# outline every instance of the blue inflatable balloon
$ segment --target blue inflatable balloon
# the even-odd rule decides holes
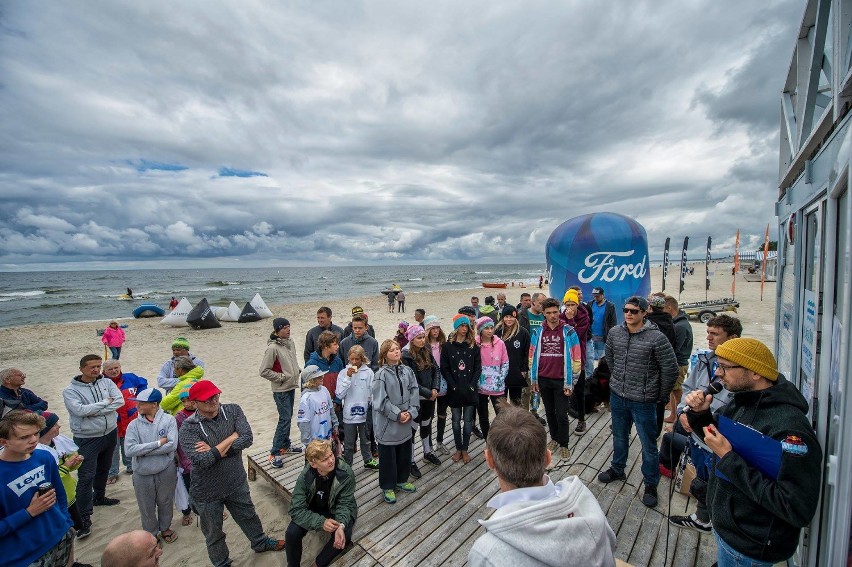
[[[647,235],[645,229],[633,219],[616,213],[593,213],[569,219],[556,228],[550,236],[546,245],[546,257],[550,281],[550,295],[561,301],[566,290],[571,286],[579,285],[584,292],[584,301],[590,301],[592,287],[602,287],[606,298],[614,303],[619,322],[623,320],[622,308],[626,299],[633,295],[648,296],[651,286],[649,269]]]

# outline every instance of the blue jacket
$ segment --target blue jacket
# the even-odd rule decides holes
[[[25,408],[34,411],[45,411],[48,407],[48,402],[42,399],[29,389],[24,388],[20,388],[20,396],[13,390],[4,386],[0,386],[0,398],[12,401],[20,401]]]
[[[564,383],[564,387],[571,388],[575,380],[579,378],[582,367],[582,363],[580,343],[578,336],[573,327],[569,325],[562,323],[562,333],[564,344],[563,350],[564,354],[564,366],[563,371]],[[530,375],[531,383],[536,384],[538,380],[539,362],[542,342],[541,338],[547,323],[545,322],[543,327],[535,344]]]
[[[3,565],[9,567],[26,567],[42,556],[59,542],[73,524],[67,509],[67,500],[55,459],[48,451],[36,450],[27,460],[16,462],[0,461],[0,555]],[[36,491],[38,485],[49,481],[56,490],[56,503],[43,513],[33,517],[26,511]]]

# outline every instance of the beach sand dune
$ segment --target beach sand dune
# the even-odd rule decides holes
[[[145,376],[153,386],[161,363],[171,355],[170,344],[175,337],[182,336],[189,340],[192,352],[204,360],[207,368],[206,376],[223,390],[222,401],[240,403],[254,431],[254,449],[268,447],[271,443],[277,416],[268,382],[259,376],[259,366],[271,328],[271,319],[249,324],[224,323],[222,328],[199,331],[162,326],[157,319],[130,319],[121,359],[123,370]],[[103,354],[103,347],[95,332],[107,322],[55,324],[33,321],[33,325],[0,329],[0,367],[18,367],[26,373],[28,387],[50,402],[50,409],[59,415],[63,433],[69,435],[67,413],[62,402],[62,391],[78,371],[80,357],[90,353]],[[471,290],[407,293],[406,313],[388,313],[386,298],[380,295],[342,300],[270,306],[276,316],[286,316],[290,321],[298,353],[302,352],[306,332],[316,324],[315,312],[323,304],[332,308],[337,325],[345,326],[353,305],[363,306],[376,330],[379,341],[392,337],[400,320],[413,321],[414,309],[420,307],[442,319],[445,330],[450,327],[451,316],[474,295],[483,298],[498,291],[479,288]],[[130,476],[122,473],[118,483],[108,488],[108,495],[121,499],[121,505],[109,508],[95,508],[93,535],[77,544],[77,561],[97,564],[104,546],[113,535],[141,527]],[[763,301],[759,301],[760,283],[746,283],[740,275],[737,281],[737,299],[742,304],[738,316],[742,319],[746,335],[758,338],[771,346],[774,339],[775,283],[767,283]],[[203,536],[195,523],[188,527],[180,526],[180,514],[176,512],[173,528],[180,535],[176,542],[164,545],[163,566],[207,565],[207,556]],[[284,503],[264,481],[250,483],[255,505],[268,533],[283,538],[289,519]],[[282,554],[255,554],[234,521],[229,519],[224,524],[234,565],[280,566],[286,562]],[[730,264],[712,264],[710,299],[730,296]],[[695,275],[687,277],[683,301],[704,299],[704,270],[697,264]],[[693,321],[696,347],[706,348],[705,326]],[[651,269],[653,292],[660,288],[661,268]],[[522,289],[509,287],[506,291],[509,303],[517,303]],[[668,291],[677,290],[677,268],[669,272]],[[313,558],[309,553],[320,540],[314,537],[303,558],[303,564],[309,565]],[[537,286],[529,282],[525,291],[538,291]],[[293,422],[292,437],[298,440],[298,431]]]

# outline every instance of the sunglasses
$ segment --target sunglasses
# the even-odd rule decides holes
[[[625,314],[629,314],[636,315],[640,313],[640,309],[632,308],[628,308],[626,307],[622,309]]]

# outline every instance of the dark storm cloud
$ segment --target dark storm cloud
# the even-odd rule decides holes
[[[665,6],[650,2],[496,5],[484,2],[402,5],[386,2],[288,6],[249,1],[198,5],[96,1],[81,8],[46,2],[6,4],[0,29],[0,203],[0,265],[8,268],[73,261],[128,263],[167,258],[351,262],[479,260],[539,260],[549,233],[567,217],[610,210],[636,217],[647,228],[653,255],[666,237],[713,235],[720,250],[739,227],[756,239],[771,219],[777,173],[777,102],[803,6],[798,3],[697,3]]]

